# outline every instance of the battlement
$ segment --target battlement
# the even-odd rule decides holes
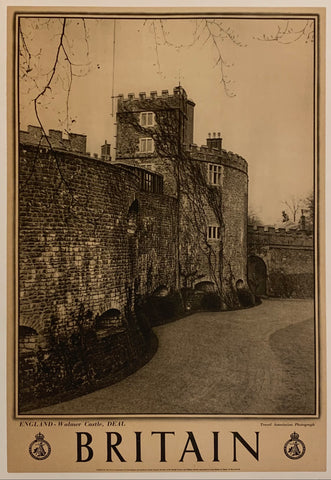
[[[50,129],[46,137],[41,127],[37,126],[28,125],[28,131],[20,131],[19,138],[20,143],[35,145],[42,147],[50,147],[57,150],[63,150],[86,155],[86,135],[73,133],[69,132],[66,139],[63,136],[63,132],[59,130]]]
[[[187,95],[183,87],[179,86],[173,87],[173,92],[170,94],[168,89],[162,90],[160,94],[155,90],[150,91],[149,95],[144,92],[139,92],[138,94],[132,93],[128,93],[126,97],[122,94],[118,94],[117,99],[118,97],[118,102],[119,106],[122,102],[133,102],[150,101],[155,102],[155,100],[159,100],[176,99],[181,98],[185,100],[194,106],[195,105],[193,101],[187,98]]]
[[[207,162],[218,163],[222,164],[222,165],[238,169],[246,173],[248,172],[248,167],[247,162],[244,158],[239,155],[227,150],[215,148],[210,148],[209,146],[203,145],[199,147],[195,144],[188,146],[184,146],[186,152],[190,154],[192,158],[198,160]]]
[[[263,245],[278,246],[287,245],[313,248],[313,237],[312,233],[305,230],[300,230],[293,228],[288,229],[271,227],[272,226],[258,226],[248,225],[247,231],[248,235],[248,245]]]

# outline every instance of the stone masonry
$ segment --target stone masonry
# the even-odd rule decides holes
[[[258,226],[259,227],[248,226],[248,274],[251,290],[256,288],[255,282],[264,282],[264,291],[258,293],[276,297],[292,297],[296,298],[313,297],[315,284],[314,265],[314,252],[313,237],[311,233],[304,230],[278,228]],[[256,265],[259,264],[265,269],[265,273],[261,272],[257,272]],[[261,279],[261,275],[265,277]]]
[[[165,193],[178,199],[179,219],[180,276],[179,285],[192,287],[203,282],[209,282],[224,297],[225,307],[231,308],[236,305],[236,281],[241,280],[246,284],[247,237],[246,232],[247,206],[247,162],[241,157],[223,149],[220,134],[208,137],[206,146],[198,147],[193,143],[194,102],[189,100],[183,87],[174,87],[173,94],[163,90],[159,96],[154,90],[148,97],[144,92],[137,96],[130,94],[126,97],[120,95],[118,100],[116,161],[130,165],[142,166],[163,176]]]
[[[127,306],[129,291],[135,288],[142,294],[163,284],[174,287],[176,266],[175,245],[172,240],[177,228],[175,200],[157,193],[141,192],[140,179],[134,172],[114,165],[74,154],[57,152],[55,160],[51,152],[38,152],[36,146],[22,145],[20,155],[19,253],[20,273],[20,323],[46,335],[52,316],[56,316],[65,330],[70,328],[70,319],[82,303],[96,315],[115,307],[120,311],[124,322],[124,311]],[[129,210],[135,201],[137,205],[135,214]],[[147,288],[146,282],[147,271],[151,280]]]

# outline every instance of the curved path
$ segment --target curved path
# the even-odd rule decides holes
[[[159,348],[152,360],[137,372],[118,383],[72,400],[30,412],[40,414],[185,414],[314,414],[314,316],[312,300],[265,300],[260,306],[239,311],[196,313],[172,323],[156,327],[155,332],[159,339]]]

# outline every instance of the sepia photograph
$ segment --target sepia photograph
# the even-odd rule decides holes
[[[61,474],[61,478],[81,478],[89,473],[100,478],[138,478],[145,471],[146,478],[179,477],[194,471],[197,478],[250,478],[282,472],[282,478],[298,478],[299,472],[326,478],[326,342],[325,184],[326,180],[325,131],[326,8],[161,7],[86,7],[78,6],[7,7],[7,200],[7,294],[6,369],[7,471],[11,474]]]
[[[21,415],[122,415],[317,416],[319,407],[318,238],[319,232],[318,147],[319,17],[306,13],[213,15],[148,14],[96,15],[92,14],[21,13],[16,16],[16,296],[16,414]]]

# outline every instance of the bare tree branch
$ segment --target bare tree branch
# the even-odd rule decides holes
[[[287,21],[283,27],[279,24],[278,24],[276,33],[272,34],[263,34],[259,36],[253,38],[260,41],[271,42],[277,42],[283,44],[290,44],[298,41],[304,39],[306,43],[314,41],[314,20],[306,20],[306,21],[303,27],[299,29],[294,29],[293,22]]]

